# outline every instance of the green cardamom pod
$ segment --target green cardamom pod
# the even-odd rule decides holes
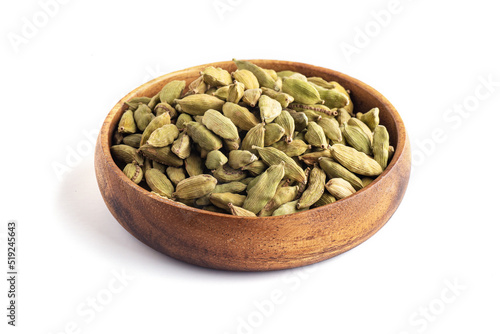
[[[233,62],[237,65],[238,70],[247,70],[253,73],[257,79],[261,87],[265,87],[277,90],[276,84],[276,80],[271,76],[271,74],[266,71],[262,68],[252,63],[245,61],[233,59]]]
[[[217,150],[213,150],[208,153],[206,158],[205,165],[209,170],[214,170],[228,162],[228,159],[221,151]]]
[[[246,150],[234,150],[229,152],[229,166],[234,169],[239,169],[259,159],[257,156],[251,152]]]
[[[155,147],[164,147],[169,145],[173,143],[175,139],[179,136],[179,131],[175,124],[167,124],[153,131],[147,141],[147,145],[148,144]]]
[[[295,102],[299,103],[312,105],[317,104],[321,104],[325,102],[322,100],[318,91],[311,83],[299,79],[289,78],[283,78],[283,92],[288,94],[293,97]]]
[[[193,176],[185,179],[179,182],[173,194],[173,196],[177,198],[188,199],[193,199],[200,198],[212,192],[217,184],[217,180],[213,176],[206,174],[201,174],[199,175]]]
[[[143,175],[143,171],[141,167],[134,163],[129,163],[124,167],[123,171],[126,176],[135,183],[138,184],[142,181]]]
[[[259,124],[259,120],[246,108],[230,102],[226,102],[223,106],[222,110],[224,115],[230,119],[237,127],[245,131],[249,130],[258,124]]]
[[[232,73],[233,78],[237,81],[243,84],[245,89],[248,90],[258,89],[259,87],[259,82],[256,76],[251,72],[243,69],[244,70],[238,70]]]
[[[203,117],[202,123],[210,130],[220,137],[224,139],[233,140],[233,141],[239,138],[238,129],[231,120],[231,119],[225,116],[221,112],[211,109],[206,111]]]
[[[176,99],[174,102],[178,104],[183,112],[189,114],[193,116],[202,116],[207,110],[212,109],[222,111],[222,107],[225,102],[217,97],[206,94],[196,94],[194,95],[187,96],[181,99]]]
[[[221,139],[214,134],[214,133],[209,130],[202,124],[195,122],[189,122],[186,126],[188,134],[194,142],[200,145],[200,147],[207,151],[217,150],[222,147],[222,143]]]
[[[167,166],[166,171],[168,177],[175,186],[177,186],[179,182],[187,178],[186,177],[183,167],[176,168],[178,167],[168,167]]]
[[[285,134],[285,129],[280,125],[276,123],[270,123],[263,126],[265,127],[264,146],[269,146],[279,141]],[[293,123],[293,118],[292,121]]]
[[[146,144],[150,137],[153,132],[158,129],[164,126],[165,125],[170,124],[171,120],[170,115],[166,113],[165,113],[153,118],[152,120],[143,131],[143,133],[141,139],[140,146]]]
[[[229,87],[228,92],[227,102],[238,103],[242,98],[244,94],[245,88],[244,84],[241,83],[236,81],[235,83],[228,86]]]
[[[204,80],[206,84],[217,87],[222,86],[226,86],[231,84],[232,80],[231,76],[229,72],[221,68],[217,68],[210,66],[203,70],[200,74],[202,75]]]
[[[292,158],[288,156],[283,152],[273,147],[266,147],[262,148],[260,147],[254,146],[262,160],[269,166],[276,165],[280,164],[281,162],[285,162],[285,176],[300,183],[305,183],[307,179],[305,175],[304,171]]]
[[[118,126],[118,131],[119,133],[128,134],[134,134],[137,130],[136,124],[134,119],[134,115],[133,111],[129,109],[129,110],[125,111],[120,120]]]
[[[265,130],[264,123],[259,123],[248,131],[246,136],[242,139],[241,149],[249,151],[256,154],[256,150],[253,146],[264,147]]]
[[[144,131],[149,124],[153,119],[155,117],[154,115],[148,107],[147,105],[143,104],[141,104],[134,112],[134,119],[136,123],[137,128],[141,131]]]
[[[174,187],[166,175],[162,173],[158,170],[153,168],[146,171],[145,176],[146,181],[151,190],[157,194],[168,198],[172,198],[172,194],[174,191]]]
[[[271,166],[264,172],[257,183],[248,191],[247,196],[242,206],[243,208],[256,214],[261,211],[264,207],[274,196],[278,186],[285,174],[285,162],[281,162],[280,164]]]
[[[374,158],[384,170],[387,166],[389,157],[389,134],[385,126],[378,125],[375,129],[373,135],[373,152]]]
[[[363,184],[361,180],[354,174],[344,167],[338,163],[334,162],[333,159],[322,157],[318,159],[320,164],[321,168],[325,171],[329,178],[341,178],[347,181],[352,185],[354,189],[359,190],[363,188]]]
[[[168,83],[164,86],[160,92],[160,101],[163,103],[167,103],[170,105],[172,105],[176,99],[179,99],[185,87],[185,81],[175,80]]]

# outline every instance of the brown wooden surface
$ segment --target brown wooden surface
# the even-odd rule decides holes
[[[264,271],[291,268],[314,263],[330,258],[351,249],[368,239],[386,223],[398,207],[404,195],[409,180],[411,155],[408,137],[402,120],[390,102],[374,89],[355,79],[335,71],[302,63],[271,60],[252,60],[255,64],[278,71],[287,69],[297,71],[309,76],[320,76],[329,81],[335,80],[351,91],[356,112],[365,112],[374,107],[379,107],[381,123],[386,126],[396,150],[390,165],[372,184],[349,197],[329,205],[291,215],[265,218],[239,217],[214,213],[188,207],[154,195],[129,180],[115,164],[110,153],[111,136],[124,110],[124,102],[136,96],[154,96],[164,84],[172,80],[186,80],[187,84],[198,77],[200,70],[211,65],[234,71],[237,67],[230,61],[203,65],[164,75],[145,84],[130,93],[118,102],[108,115],[103,125],[97,142],[95,154],[95,168],[99,187],[104,200],[112,214],[123,227],[139,240],[153,248],[176,259],[204,267],[240,271]]]

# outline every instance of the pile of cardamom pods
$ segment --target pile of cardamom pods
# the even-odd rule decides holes
[[[238,68],[233,74],[221,68],[207,67],[200,73],[200,77],[191,83],[186,91],[186,82],[177,80],[168,83],[154,97],[136,97],[127,102],[128,109],[123,113],[113,137],[112,156],[129,179],[158,195],[196,208],[242,216],[275,216],[294,213],[334,202],[351,195],[367,185],[385,169],[394,151],[389,144],[389,135],[385,127],[379,124],[379,108],[355,115],[349,92],[336,82],[329,82],[319,77],[308,77],[293,71],[277,71],[262,68],[248,61],[233,60]]]

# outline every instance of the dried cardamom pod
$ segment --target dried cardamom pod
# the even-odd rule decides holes
[[[135,133],[127,136],[123,137],[123,144],[134,147],[135,148],[139,148],[140,146],[140,142],[143,134]]]
[[[149,124],[153,119],[155,117],[154,115],[148,107],[147,105],[143,104],[141,104],[134,112],[134,119],[136,123],[137,128],[141,131],[144,131]]]
[[[369,155],[372,153],[370,140],[366,134],[360,128],[356,126],[351,126],[347,122],[342,130],[342,134],[348,144],[357,150],[366,154]]]
[[[169,145],[173,143],[175,139],[179,136],[179,131],[175,124],[167,124],[153,131],[147,141],[147,145],[148,144],[155,147],[164,147]]]
[[[309,180],[308,185],[306,189],[302,194],[297,204],[297,209],[301,209],[308,208],[317,202],[323,194],[325,189],[326,175],[324,171],[316,165],[311,171],[309,175]]]
[[[318,91],[311,83],[299,79],[289,78],[283,78],[283,92],[289,94],[294,98],[294,102],[312,105],[317,104],[321,104],[325,102],[322,100]]]
[[[241,148],[242,150],[246,150],[256,154],[256,150],[255,150],[254,146],[263,147],[264,147],[265,130],[264,123],[260,123],[250,129],[245,137],[242,141]]]
[[[351,172],[365,176],[376,176],[380,175],[383,171],[381,166],[373,159],[364,153],[360,152],[353,148],[340,144],[334,144],[331,149],[331,153],[333,157],[337,161]]]
[[[159,94],[161,103],[167,103],[170,105],[172,105],[176,99],[179,99],[185,87],[185,81],[175,80],[166,84],[162,89]]]
[[[252,212],[244,209],[240,207],[236,206],[231,203],[228,203],[228,206],[232,215],[236,216],[240,216],[255,217],[256,215]]]
[[[190,94],[203,94],[207,91],[208,87],[208,85],[204,82],[203,77],[201,74],[200,76],[189,85],[189,90]]]
[[[289,77],[299,79],[305,81],[307,81],[307,77],[300,73],[288,70],[284,70],[284,71],[277,72],[278,77],[282,78],[287,78]]]
[[[214,170],[228,162],[228,159],[221,151],[217,150],[213,150],[208,153],[206,158],[205,165],[208,169],[213,170]]]
[[[226,163],[226,165],[218,167],[216,170],[212,171],[213,176],[221,183],[226,183],[231,182],[240,181],[246,178],[247,174],[245,171],[233,169],[228,165]]]
[[[153,168],[157,169],[163,173],[167,172],[166,171],[166,166],[162,164],[155,161],[152,161],[152,168]]]
[[[110,147],[110,150],[112,155],[115,160],[129,164],[130,163],[138,162],[142,162],[142,159],[139,159],[139,157],[136,149],[130,146],[122,144],[118,144],[120,145],[114,145]]]
[[[377,161],[383,170],[387,167],[389,156],[389,134],[385,126],[377,125],[375,128],[373,135],[373,153],[375,161]]]
[[[181,159],[185,159],[190,156],[191,152],[191,139],[188,134],[186,130],[185,129],[173,143],[171,149],[171,151]]]
[[[259,177],[259,181],[248,191],[248,194],[242,206],[243,208],[256,214],[261,211],[264,207],[275,195],[278,185],[285,175],[285,163],[281,162],[280,164],[271,166]]]
[[[299,132],[300,132],[306,128],[308,124],[308,117],[302,112],[298,112],[294,110],[290,109],[286,109],[290,115],[294,120],[295,126],[295,130]]]
[[[146,144],[151,134],[157,129],[165,125],[170,124],[171,120],[170,115],[166,113],[164,113],[154,118],[143,131],[142,138],[141,136],[140,146]]]
[[[217,97],[206,94],[196,94],[194,95],[187,96],[181,99],[176,99],[174,102],[178,104],[183,112],[195,116],[197,115],[202,116],[208,109],[214,109],[222,112],[222,107],[225,102]]]
[[[231,76],[229,72],[221,68],[217,68],[210,66],[203,70],[200,74],[202,75],[205,82],[207,84],[214,87],[225,86],[231,84],[232,80]]]
[[[269,146],[277,142],[282,138],[285,133],[285,129],[280,125],[276,123],[270,123],[263,126],[265,127],[264,146]]]
[[[255,107],[255,106],[258,102],[262,94],[262,90],[258,88],[254,89],[249,89],[245,90],[243,94],[242,101],[247,104],[251,107]]]
[[[157,117],[163,114],[167,113],[169,114],[171,119],[174,119],[178,114],[175,108],[170,105],[171,104],[165,103],[159,103],[155,106],[154,110]]]
[[[227,102],[238,103],[242,98],[244,94],[245,88],[244,84],[241,83],[236,81],[235,83],[228,86],[228,93]]]
[[[321,149],[325,149],[328,147],[328,143],[324,132],[322,128],[315,122],[309,122],[307,127],[307,131],[305,135],[305,139],[310,145],[321,148]]]
[[[347,124],[351,126],[356,126],[362,130],[366,135],[368,138],[370,142],[371,145],[373,141],[373,136],[372,131],[367,125],[358,119],[353,117],[348,120]]]
[[[119,123],[118,126],[118,132],[125,134],[133,134],[137,131],[137,127],[134,119],[134,115],[133,111],[129,109],[129,110],[125,111],[121,118]]]
[[[153,168],[153,169],[146,170],[145,174],[145,178],[147,183],[151,190],[161,196],[167,197],[168,198],[172,198],[172,194],[174,191],[174,187],[166,175],[162,173],[158,170]]]
[[[179,167],[183,165],[183,160],[174,154],[169,146],[160,148],[154,147],[148,144],[145,144],[140,147],[138,151],[147,158],[152,160],[163,164],[168,166]]]
[[[214,188],[213,193],[228,193],[226,192],[235,193],[240,193],[246,190],[247,186],[247,185],[241,182],[235,181],[233,182],[226,183],[222,184],[219,184]]]
[[[230,119],[237,127],[245,131],[249,130],[261,122],[246,108],[230,102],[224,104],[222,110],[224,115]]]
[[[377,125],[379,125],[379,108],[374,108],[364,114],[362,113],[357,113],[355,116],[369,127],[371,131],[374,131]]]
[[[288,110],[285,109],[281,111],[280,115],[278,115],[274,121],[275,123],[280,125],[285,131],[285,140],[290,143],[293,139],[293,135],[295,131],[295,123],[294,119],[290,114]]]
[[[338,108],[338,113],[337,120],[340,126],[341,125],[347,123],[351,117],[351,116],[345,108],[340,108],[339,110]]]
[[[341,165],[333,161],[333,159],[321,157],[319,159],[319,163],[322,169],[325,171],[329,178],[341,178],[347,181],[352,185],[354,189],[359,190],[363,188],[363,184],[361,180],[357,176]]]
[[[313,206],[314,207],[318,207],[322,206],[336,202],[336,198],[334,196],[327,192],[324,192],[322,196],[320,198]]]
[[[234,150],[229,152],[229,166],[234,169],[239,169],[259,159],[257,156],[251,152],[246,150]]]
[[[282,186],[278,187],[276,192],[272,199],[265,205],[263,209],[259,212],[258,216],[262,217],[271,216],[274,211],[283,204],[292,201],[297,197],[298,191],[298,186]]]
[[[138,184],[142,181],[143,175],[143,171],[141,167],[134,163],[129,163],[124,167],[123,171],[126,176],[135,183]]]
[[[237,206],[242,206],[246,198],[246,196],[244,195],[236,194],[229,192],[225,192],[227,193],[212,193],[209,198],[210,202],[214,205],[227,211],[230,211],[228,204],[231,203]]]
[[[222,140],[209,130],[202,124],[195,122],[189,122],[186,126],[187,132],[191,139],[201,147],[207,151],[216,150],[220,149],[222,146]]]
[[[350,183],[345,180],[341,178],[332,178],[326,183],[325,188],[338,200],[342,199],[351,195],[355,193],[356,192],[355,190]]]
[[[257,77],[251,72],[247,70],[241,69],[243,70],[238,70],[232,73],[233,78],[239,82],[243,84],[245,89],[248,90],[258,89],[259,87],[259,83]]]
[[[262,161],[261,160],[257,160],[247,165],[242,167],[241,170],[246,171],[247,171],[252,175],[256,176],[259,175],[266,170],[268,166]]]
[[[192,151],[189,157],[184,160],[184,163],[186,171],[190,177],[196,176],[202,174],[204,170],[203,166],[203,162],[200,156],[196,153]]]
[[[303,162],[308,165],[313,165],[319,162],[320,157],[325,157],[330,158],[331,154],[330,150],[320,150],[320,151],[303,154],[304,155],[299,156],[299,159]]]
[[[240,146],[241,142],[241,140],[239,137],[235,140],[231,140],[225,139],[223,141],[224,148],[229,151],[236,150],[238,150]]]
[[[282,108],[279,102],[273,99],[266,95],[261,95],[259,102],[260,118],[266,123],[271,123],[277,117],[281,114]]]
[[[313,83],[312,84],[317,90],[319,94],[321,99],[325,101],[324,103],[326,107],[333,108],[344,108],[350,103],[348,95],[342,93],[337,90],[333,89],[326,89]]]
[[[233,61],[236,65],[239,70],[247,70],[253,73],[257,79],[261,87],[265,87],[277,90],[276,84],[276,80],[270,74],[260,67],[252,63],[245,61],[233,59]]]
[[[300,166],[290,157],[283,152],[273,147],[266,147],[262,148],[260,147],[254,146],[262,160],[269,166],[280,164],[281,162],[285,162],[285,176],[300,183],[304,183],[307,180],[304,172]]]
[[[229,94],[229,86],[221,86],[223,87],[219,87],[214,93],[213,91],[213,96],[214,96],[222,100],[227,101]]]
[[[193,119],[190,114],[187,114],[183,113],[179,115],[176,122],[176,125],[180,132],[186,128],[186,124],[194,120]]]
[[[168,177],[175,186],[177,186],[179,182],[187,178],[182,167],[177,168],[175,167],[168,167],[167,166],[166,171]]]
[[[210,130],[220,137],[224,139],[231,140],[235,140],[239,138],[238,130],[232,121],[228,117],[224,116],[221,112],[211,109],[206,111],[203,117],[202,123]]]
[[[263,87],[262,90],[262,94],[266,95],[274,99],[279,102],[282,107],[283,108],[287,108],[289,104],[293,102],[295,100],[294,99],[291,95],[271,89]]]
[[[130,110],[135,111],[139,106],[143,104],[146,105],[151,101],[151,98],[147,97],[135,97],[124,103],[129,107]]]
[[[296,207],[298,202],[298,199],[294,201],[283,204],[273,212],[272,216],[278,216],[291,214],[296,213],[307,210],[308,208],[301,209],[297,209]]]
[[[185,179],[179,182],[173,194],[173,196],[177,198],[188,199],[194,199],[202,197],[212,192],[216,185],[217,181],[213,176],[206,174],[201,174],[199,175],[193,176]]]
[[[342,134],[337,120],[336,119],[326,118],[321,118],[317,123],[324,131],[326,137],[331,140],[333,141],[337,141],[337,142],[342,140]]]
[[[283,152],[290,157],[293,157],[302,155],[306,150],[311,149],[311,145],[309,145],[303,141],[301,140],[294,140],[289,143],[282,141],[272,144],[272,148],[273,147]]]

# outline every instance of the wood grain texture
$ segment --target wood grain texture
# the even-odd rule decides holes
[[[95,154],[95,168],[98,184],[104,200],[112,214],[123,227],[139,240],[160,252],[182,261],[205,267],[237,271],[267,271],[298,267],[318,262],[338,255],[362,243],[374,234],[388,221],[399,205],[403,197],[409,180],[411,160],[409,140],[402,120],[396,110],[387,99],[374,89],[358,80],[332,70],[301,63],[272,60],[250,60],[258,65],[278,71],[287,69],[297,71],[309,76],[320,76],[329,81],[334,80],[350,90],[356,112],[365,112],[375,106],[380,108],[381,124],[386,126],[391,138],[391,144],[396,148],[394,156],[387,169],[370,185],[349,197],[329,205],[286,216],[258,218],[252,217],[238,217],[209,212],[185,206],[154,195],[129,180],[113,161],[110,152],[111,135],[125,109],[124,102],[136,96],[153,96],[170,80],[186,80],[187,84],[198,77],[200,70],[211,65],[234,71],[237,67],[230,61],[202,65],[164,75],[137,88],[118,102],[105,119],[97,142]]]

